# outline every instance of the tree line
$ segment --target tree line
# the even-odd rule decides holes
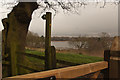
[[[99,34],[99,37],[89,37],[85,36],[73,37],[52,37],[52,39],[50,40],[55,41],[68,41],[70,46],[72,46],[76,49],[80,50],[81,49],[94,50],[92,49],[97,50],[103,49],[102,50],[110,49],[111,45],[112,45],[113,37],[109,37],[111,36],[107,33],[105,32],[103,32]],[[39,48],[44,48],[45,44],[45,40],[44,36],[40,36],[36,33],[29,31],[27,35],[26,42],[26,47]]]
[[[113,37],[110,37],[110,35],[106,33],[101,33],[99,37],[90,37],[80,36],[76,38],[72,38],[69,42],[69,45],[75,47],[73,48],[80,50],[78,51],[85,49],[83,50],[92,51],[98,51],[105,50],[109,50],[111,46],[113,41]]]
[[[40,36],[36,33],[29,31],[26,38],[26,47],[33,48],[44,48],[45,44],[45,40],[44,36]]]

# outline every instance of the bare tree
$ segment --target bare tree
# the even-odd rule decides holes
[[[98,37],[82,37],[72,38],[69,42],[70,45],[75,47],[75,48],[79,50],[79,52],[80,54],[83,49],[86,51],[92,52],[90,51],[94,52],[92,51],[96,52],[105,50],[109,50],[112,44],[112,42],[113,38],[109,36],[111,35],[107,34],[109,33],[104,32],[100,33],[100,36]]]
[[[52,9],[52,10],[56,11],[55,6],[59,6],[64,10],[71,11],[71,8],[74,7],[71,3],[66,3],[60,2],[57,0],[54,1],[58,4],[49,3],[49,1],[43,0],[41,4],[41,1],[38,6],[37,1],[38,0],[34,0],[34,2],[18,2],[17,5],[14,6],[12,10],[8,15],[8,18],[2,20],[3,26],[4,24],[4,29],[3,33],[5,38],[6,38],[3,45],[4,46],[3,49],[4,47],[2,54],[8,55],[8,58],[5,60],[11,61],[11,62],[15,60],[16,60],[17,63],[22,64],[26,64],[26,59],[23,55],[19,54],[18,55],[18,51],[20,53],[24,53],[25,49],[26,36],[27,36],[29,25],[32,18],[32,15],[33,11],[40,7],[41,9],[42,7],[44,12],[45,11],[48,9]],[[29,72],[24,69],[20,67],[15,64],[14,66],[10,66],[8,69],[4,69],[8,72],[6,75],[3,76],[10,76],[18,74],[16,73],[21,74],[27,73]],[[14,69],[16,69],[15,72],[14,71],[11,75],[11,71],[9,71]],[[14,55],[14,57],[13,59],[11,55]],[[42,4],[42,3],[45,5],[44,7]],[[83,3],[80,4],[84,5]]]
[[[111,48],[113,38],[110,36],[111,35],[106,32],[101,32],[99,35],[100,38],[99,39],[100,43],[102,46],[104,50],[106,50],[110,49],[110,46]]]
[[[80,53],[81,49],[86,49],[88,45],[87,42],[87,37],[78,36],[80,37],[72,38],[69,42],[70,46],[72,46],[79,51],[79,54],[81,54],[81,51]]]
[[[38,37],[40,36],[36,33],[32,33],[34,32],[29,31],[27,35],[26,42],[26,47],[33,48],[44,48],[45,45],[44,36]]]

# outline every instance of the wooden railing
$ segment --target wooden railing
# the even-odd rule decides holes
[[[45,57],[43,56],[38,55],[34,54],[26,53],[21,53],[21,55],[24,55],[29,57],[33,57],[38,59],[45,60]],[[58,63],[66,65],[79,65],[81,64],[70,62],[62,60],[56,59],[56,63]]]
[[[120,51],[113,51],[107,50],[106,52],[105,50],[104,57],[104,61],[93,63],[85,64],[76,66],[63,68],[57,69],[46,71],[34,73],[23,75],[11,77],[5,78],[3,80],[27,80],[25,79],[29,80],[33,80],[37,79],[38,80],[46,80],[46,78],[55,78],[51,80],[55,80],[60,78],[64,78],[69,79],[78,77],[93,73],[93,75],[89,78],[92,78],[96,79],[100,73],[101,70],[104,74],[104,78],[106,78],[103,80],[109,80],[109,78],[116,79],[116,80],[120,79],[119,76],[120,78],[119,74],[120,70],[119,72],[120,68],[119,70],[120,64]],[[43,78],[45,79],[40,79]],[[50,80],[52,79],[47,79]]]
[[[31,57],[43,60],[45,60],[45,57],[43,56],[38,55],[29,53],[22,53],[20,54],[28,57]],[[74,63],[62,60],[60,60],[56,59],[56,63],[55,64],[57,63],[62,64],[68,66],[81,65],[81,64]],[[29,70],[33,72],[38,72],[43,70],[39,70],[32,68],[31,67],[31,66],[26,65],[28,66],[26,66],[22,64],[17,63],[17,65],[25,69]],[[9,61],[3,61],[3,66],[8,66],[9,68],[10,64]],[[43,67],[44,67],[44,65],[40,66]],[[4,57],[4,59],[5,59],[5,58]],[[57,69],[57,66],[56,67]]]
[[[24,80],[30,80],[28,79],[33,80],[37,79],[37,80],[39,79],[40,80],[44,79],[42,80],[48,80],[46,79],[44,78],[52,78],[52,77],[55,79],[51,79],[52,80],[61,79],[59,78],[63,79],[61,78],[68,79],[75,78],[86,75],[91,73],[95,73],[95,75],[90,77],[93,78],[97,78],[99,74],[100,71],[104,69],[107,69],[108,67],[108,62],[106,61],[102,61],[100,62],[92,63],[80,65],[76,66],[63,68],[59,69],[50,70],[41,72],[34,73],[23,75],[11,77],[5,78],[2,80],[16,80],[14,79],[18,80],[22,80],[26,79]],[[51,80],[49,79],[47,79],[49,80]]]
[[[51,70],[45,71],[34,73],[23,75],[16,76],[4,78],[3,80],[37,80],[35,79],[40,80],[54,80],[64,78],[69,79],[79,77],[81,76],[93,74],[94,75],[92,75],[88,78],[92,78],[89,80],[93,79],[97,79],[99,74],[100,74],[101,70],[104,76],[104,78],[103,76],[104,80],[112,80],[110,79],[114,80],[113,79],[119,80],[120,78],[119,74],[120,72],[120,68],[119,70],[120,64],[120,51],[113,51],[107,50],[106,52],[105,50],[104,57],[104,61],[93,63],[86,64],[75,66],[63,68]]]

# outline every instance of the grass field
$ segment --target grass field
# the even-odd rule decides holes
[[[100,61],[103,61],[103,58],[99,57],[95,57],[91,56],[78,54],[70,53],[56,53],[56,58],[59,60],[63,60],[64,61],[73,63],[78,64],[83,64],[92,63]],[[44,71],[45,69],[45,60],[42,60],[37,58],[26,56],[25,55],[25,60],[23,60],[27,63],[23,65],[29,68],[31,68],[38,71],[39,72],[40,71]],[[45,56],[45,53],[41,51],[33,50],[26,50],[26,53],[33,54],[41,56]],[[72,65],[60,64],[62,63],[57,63],[57,67],[55,68],[59,68],[71,66]],[[28,73],[33,73],[34,72],[32,69],[32,71],[28,69],[25,68],[26,71],[28,71]]]
[[[68,53],[70,54],[66,53],[68,54],[62,53],[56,53],[56,57],[57,59],[66,61],[78,64],[83,64],[96,62],[101,61],[103,61],[103,58],[101,57],[96,57],[85,55],[78,54]],[[42,56],[45,56],[44,52],[37,51],[31,50],[26,50],[26,53],[34,54]],[[34,61],[35,59],[31,59],[31,61]],[[37,61],[38,60],[36,60],[36,61]]]

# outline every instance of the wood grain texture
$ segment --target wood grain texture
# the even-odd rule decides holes
[[[32,78],[36,79],[48,77],[52,76],[56,76],[56,78],[70,78],[68,79],[73,78],[80,77],[81,76],[95,72],[108,68],[108,62],[104,61],[100,61],[102,62],[99,62],[87,64],[76,66],[64,68],[52,70],[46,71],[35,73],[29,74],[18,76],[5,78],[2,80],[6,80],[18,78],[20,79],[21,77],[21,79],[24,78]]]

